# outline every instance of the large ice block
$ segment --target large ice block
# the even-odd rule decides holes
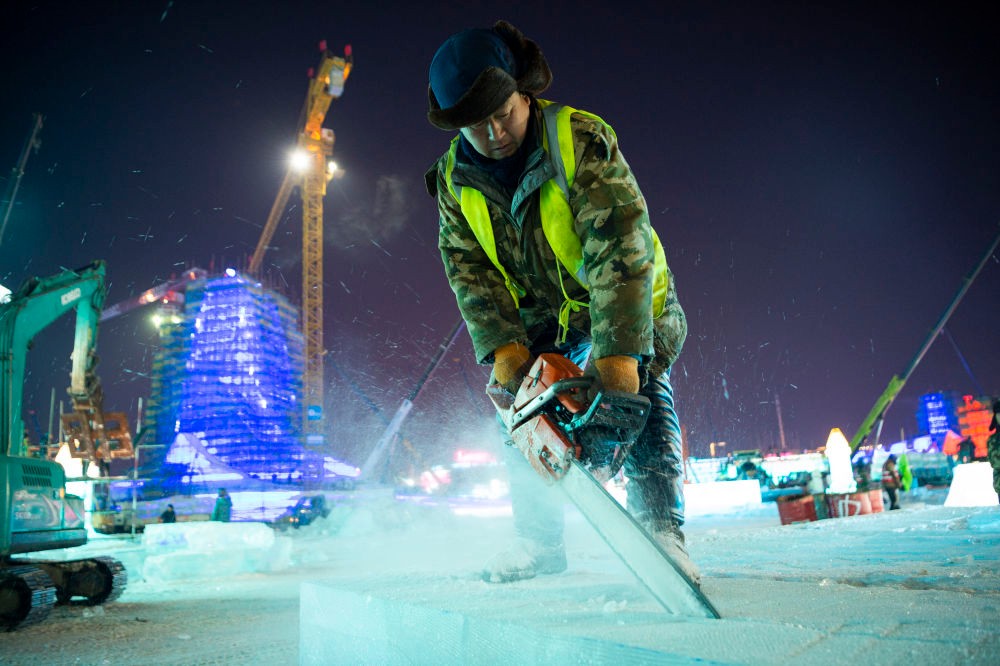
[[[377,595],[328,583],[306,583],[301,587],[299,665],[378,664],[384,666],[422,664],[448,665],[503,664],[690,664],[691,657],[664,650],[586,634],[586,626],[580,626],[580,631],[562,631],[552,626],[581,619],[571,611],[564,615],[552,613],[533,627],[533,621],[543,612],[532,599],[492,600],[492,608],[485,613],[473,608],[456,609],[434,598],[434,590],[425,588],[425,598],[403,601],[390,595]],[[595,607],[588,615],[588,621],[612,630],[618,625],[608,601],[594,599]],[[396,582],[406,585],[405,578]]]
[[[209,521],[150,525],[144,530],[143,541],[147,554],[141,573],[146,581],[164,581],[195,578],[210,578],[233,574],[284,570],[291,566],[292,538],[276,535],[273,529],[262,523],[225,523]]]

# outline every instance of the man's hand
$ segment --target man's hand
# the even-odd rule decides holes
[[[493,377],[496,383],[512,394],[516,394],[524,377],[530,368],[534,360],[528,348],[517,342],[506,344],[496,349],[494,355]]]
[[[593,360],[593,365],[596,370],[604,390],[632,393],[638,393],[639,389],[638,359],[625,355],[614,355]]]

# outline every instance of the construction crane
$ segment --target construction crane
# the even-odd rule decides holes
[[[986,252],[971,273],[967,275],[959,289],[902,375],[893,375],[885,391],[881,394],[855,434],[850,443],[852,453],[865,443],[871,432],[875,430],[875,444],[877,444],[886,412],[935,340],[940,333],[974,281],[1000,245],[1000,233],[994,239]]]
[[[179,306],[184,302],[184,290],[190,282],[207,277],[208,273],[204,269],[193,267],[184,271],[181,276],[144,291],[138,295],[117,303],[102,310],[99,321],[103,322],[124,314],[134,309],[157,302]]]
[[[23,149],[17,165],[12,170],[8,194],[6,198],[2,217],[0,223],[0,244],[2,244],[3,235],[15,203],[16,197],[26,166],[30,153],[39,149],[41,143],[38,137],[43,125],[43,115],[35,113],[31,131]]]
[[[331,160],[335,132],[322,126],[332,100],[340,97],[352,67],[352,54],[350,45],[345,47],[344,57],[334,56],[322,41],[319,46],[322,55],[317,69],[309,72],[310,82],[297,134],[297,150],[283,181],[248,267],[248,273],[259,275],[265,253],[274,234],[278,222],[287,205],[292,191],[297,185],[301,193],[303,216],[302,253],[303,274],[302,293],[302,323],[305,348],[303,387],[304,427],[307,443],[315,445],[323,442],[324,367],[323,362],[323,200],[328,182],[336,174],[336,166]]]

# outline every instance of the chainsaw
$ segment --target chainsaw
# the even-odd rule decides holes
[[[595,478],[603,483],[617,474],[646,423],[651,408],[648,398],[633,393],[603,390],[595,377],[585,373],[573,362],[558,354],[544,353],[537,358],[514,395],[499,385],[491,386],[486,390],[508,428],[513,444],[527,459],[538,474],[550,484],[565,476],[572,460],[579,460]]]
[[[672,558],[605,488],[605,483],[618,473],[649,417],[651,405],[646,397],[628,393],[603,390],[596,378],[586,374],[572,362],[559,354],[540,354],[514,394],[497,385],[488,387],[487,391],[509,431],[512,442],[547,483],[557,484],[606,543],[666,611],[672,614],[691,617],[718,618],[719,614],[700,588]]]

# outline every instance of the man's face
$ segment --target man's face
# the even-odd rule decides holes
[[[501,159],[513,155],[520,147],[526,135],[530,114],[530,104],[528,96],[516,91],[491,115],[477,124],[461,128],[461,132],[479,154],[492,159]]]

